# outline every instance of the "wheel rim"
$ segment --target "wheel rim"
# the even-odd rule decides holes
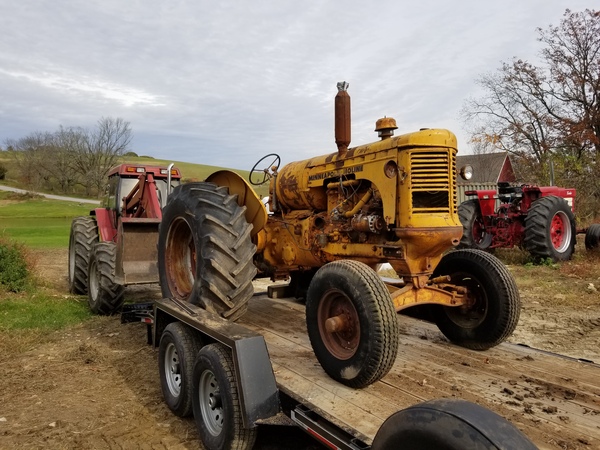
[[[475,328],[481,325],[487,317],[488,307],[488,300],[486,292],[483,286],[476,278],[471,275],[458,273],[451,276],[451,283],[459,286],[466,287],[468,291],[467,305],[456,307],[446,307],[444,308],[449,319],[461,328],[470,329]]]
[[[180,395],[182,378],[181,373],[181,366],[179,356],[176,348],[173,343],[169,343],[165,349],[164,366],[165,377],[169,390],[173,396],[177,397]]]
[[[558,252],[562,253],[568,250],[571,239],[571,228],[569,219],[565,212],[559,211],[553,216],[550,227],[550,236],[553,247]]]
[[[89,268],[88,280],[89,298],[91,303],[94,304],[96,303],[98,296],[99,287],[99,283],[97,275],[97,265],[95,261],[92,261]]]
[[[166,242],[165,255],[165,262],[167,282],[172,296],[180,300],[187,300],[193,289],[196,271],[196,255],[194,242],[191,228],[185,220],[181,218],[177,218],[172,223],[169,230]]]
[[[224,417],[222,400],[218,382],[213,372],[209,370],[205,370],[201,375],[199,382],[199,401],[203,422],[211,435],[218,436],[221,432],[223,428]]]
[[[359,316],[354,305],[348,296],[340,290],[334,289],[326,292],[321,299],[317,312],[317,316],[319,332],[322,340],[329,353],[341,360],[346,360],[354,356],[358,347],[360,340],[360,325]]]

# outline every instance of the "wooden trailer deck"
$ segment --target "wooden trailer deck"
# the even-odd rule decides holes
[[[509,420],[525,433],[541,449],[600,449],[600,365],[566,358],[521,346],[506,343],[485,352],[476,352],[450,344],[434,325],[398,314],[401,332],[398,357],[391,372],[380,381],[362,390],[351,389],[330,379],[321,368],[312,351],[305,326],[304,304],[292,299],[269,299],[266,294],[258,294],[250,301],[249,312],[238,322],[262,334],[266,340],[277,383],[280,390],[316,410],[331,421],[367,443],[371,443],[378,429],[386,418],[393,413],[416,403],[437,398],[461,398],[487,407]]]

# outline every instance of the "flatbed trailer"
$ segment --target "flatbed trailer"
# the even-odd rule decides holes
[[[240,399],[242,428],[252,428],[259,424],[279,423],[283,415],[329,448],[354,449],[401,448],[394,445],[406,441],[411,426],[433,419],[433,425],[420,431],[426,435],[434,429],[442,443],[458,427],[474,428],[484,445],[470,447],[459,443],[444,448],[545,449],[585,449],[600,448],[600,367],[592,362],[580,361],[506,343],[484,352],[473,351],[448,343],[434,325],[402,315],[397,316],[402,332],[398,357],[390,373],[381,380],[363,389],[352,389],[333,380],[325,373],[315,358],[305,327],[305,305],[294,298],[271,298],[264,292],[259,292],[250,300],[248,312],[236,323],[229,322],[192,305],[167,299],[155,302],[151,313],[129,312],[149,323],[149,340],[160,348],[161,336],[169,323],[178,322],[194,329],[203,345],[217,343],[230,350]],[[201,415],[197,400],[198,392],[194,392],[194,416]],[[435,448],[436,440],[419,447],[410,445],[406,448]],[[183,364],[184,355],[179,355],[178,364]],[[159,349],[159,367],[163,363]]]
[[[304,305],[294,299],[272,299],[263,294],[251,299],[249,310],[239,323],[265,337],[279,389],[307,405],[335,424],[367,443],[372,442],[380,426],[389,415],[415,404],[439,398],[458,398],[482,405],[512,422],[540,449],[600,449],[600,366],[591,362],[564,357],[519,345],[504,343],[483,353],[450,344],[433,324],[402,315],[398,316],[401,329],[400,346],[397,359],[390,373],[380,381],[360,390],[350,389],[329,378],[320,367],[313,353],[305,330]]]

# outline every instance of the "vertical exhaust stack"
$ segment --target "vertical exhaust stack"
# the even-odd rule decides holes
[[[351,140],[351,113],[350,98],[347,92],[349,85],[346,81],[336,83],[338,92],[335,98],[335,141],[337,145],[339,158],[343,158],[346,154]]]

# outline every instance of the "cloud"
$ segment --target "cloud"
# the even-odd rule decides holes
[[[132,124],[134,152],[172,159],[248,169],[265,153],[281,153],[283,163],[335,151],[333,132],[333,99],[338,81],[349,81],[353,107],[353,145],[375,141],[374,122],[385,115],[397,118],[400,133],[424,127],[448,127],[458,135],[461,144],[467,141],[457,117],[463,100],[477,92],[475,78],[514,56],[534,59],[538,50],[534,27],[558,23],[565,8],[582,9],[587,6],[582,0],[481,1],[469,0],[457,4],[439,0],[408,2],[385,0],[374,4],[355,0],[307,2],[258,0],[251,2],[224,0],[220,2],[172,0],[104,1],[0,2],[0,26],[4,33],[0,47],[0,142],[36,131],[54,131],[58,125],[92,127],[100,117],[121,117]]]

